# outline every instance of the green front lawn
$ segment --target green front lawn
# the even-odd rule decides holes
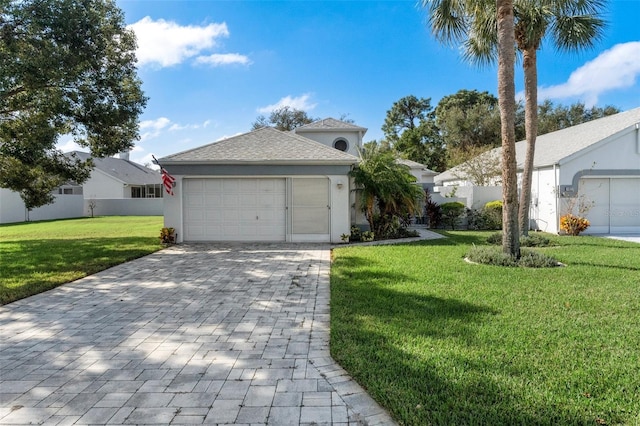
[[[64,283],[72,281],[134,258],[143,256],[160,249],[159,236],[163,223],[162,216],[116,216],[108,217],[85,218],[0,225],[0,304],[4,304],[48,290]]]
[[[640,245],[596,237],[550,237],[559,244],[542,250],[568,266],[548,269],[510,268],[467,264],[462,258],[473,244],[483,244],[488,232],[450,232],[447,239],[392,246],[347,247],[334,250],[331,280],[331,354],[402,425],[557,425],[640,424]]]

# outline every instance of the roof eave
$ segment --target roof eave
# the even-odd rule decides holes
[[[249,160],[211,160],[207,161],[199,160],[192,161],[188,160],[178,160],[164,161],[161,159],[157,161],[163,166],[181,165],[351,165],[356,164],[360,161],[358,159],[348,160],[275,160],[271,161],[265,160],[259,160],[255,161]]]

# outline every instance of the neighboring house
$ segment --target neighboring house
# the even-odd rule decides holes
[[[85,199],[117,199],[140,198],[162,198],[163,192],[161,177],[159,172],[136,163],[129,160],[128,153],[122,153],[117,157],[93,158],[94,168],[89,179],[82,186],[82,193]],[[75,155],[83,161],[91,157],[89,153],[73,151]],[[60,193],[67,193],[72,190],[70,186],[63,186]]]
[[[416,183],[420,185],[426,189],[432,190],[434,185],[434,178],[438,173],[429,169],[424,165],[420,163],[410,160],[406,159],[399,159],[395,161],[400,164],[404,165],[408,167],[410,172],[416,179]]]
[[[598,234],[621,233],[640,233],[640,107],[632,110],[585,123],[537,137],[534,164],[532,192],[531,219],[532,228],[554,233],[559,232],[559,219],[573,207],[576,213],[580,205],[590,207],[585,214],[591,224],[585,233]],[[435,177],[436,185],[464,184],[454,168]],[[522,171],[526,148],[526,140],[516,144],[518,170]]]
[[[87,181],[82,185],[69,183],[58,188],[54,193],[56,197],[54,203],[37,208],[27,212],[19,194],[8,189],[0,188],[0,223],[5,223],[78,217],[92,214],[99,215],[162,215],[162,206],[163,188],[159,172],[130,161],[127,153],[121,153],[118,158],[110,157],[93,159],[95,167]],[[84,160],[91,156],[87,153],[75,151],[77,157]],[[90,201],[93,205],[93,210],[89,209]],[[133,201],[142,198],[146,199]]]
[[[159,163],[176,179],[173,196],[164,196],[165,227],[175,227],[178,241],[245,241],[340,242],[342,234],[350,233],[353,198],[351,191],[349,172],[358,163],[357,151],[362,145],[362,137],[366,129],[330,118],[298,128],[291,132],[284,132],[271,128],[264,128],[159,159]]]

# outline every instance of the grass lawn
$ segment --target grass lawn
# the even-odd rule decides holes
[[[162,216],[115,216],[109,217],[84,218],[0,225],[0,304],[4,304],[48,290],[62,284],[89,275],[125,261],[146,255],[160,249],[159,236],[163,223]]]
[[[540,249],[568,266],[542,269],[512,268],[467,264],[462,258],[473,244],[483,244],[488,232],[449,232],[446,239],[394,246],[345,247],[334,250],[331,278],[331,354],[402,425],[595,425],[640,425],[640,245],[596,237],[550,237],[559,245]]]

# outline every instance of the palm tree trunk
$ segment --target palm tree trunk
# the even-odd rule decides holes
[[[503,237],[502,242],[503,252],[508,254],[515,258],[520,258],[520,251],[518,225],[518,202],[515,145],[515,115],[516,111],[514,75],[515,57],[514,10],[513,0],[496,0],[497,12],[498,40],[498,93],[501,122],[502,146],[503,215]]]
[[[525,124],[527,147],[522,180],[522,188],[520,196],[519,213],[518,217],[521,235],[527,236],[530,225],[530,216],[532,177],[535,149],[538,125],[537,78],[537,64],[536,51],[535,47],[529,47],[523,50],[523,63],[525,82]]]

